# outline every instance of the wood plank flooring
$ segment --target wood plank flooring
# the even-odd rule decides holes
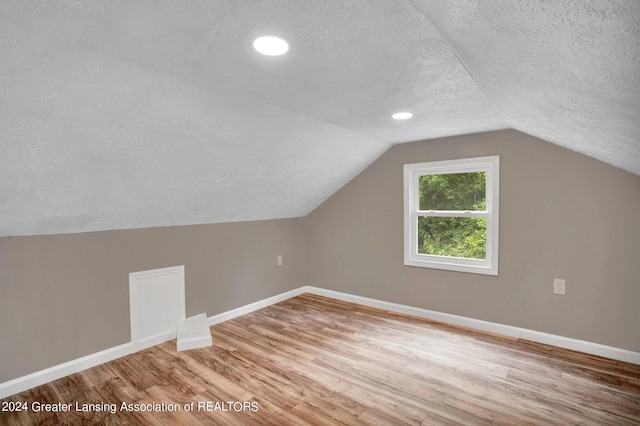
[[[212,327],[213,347],[176,353],[174,340],[84,371],[2,400],[2,404],[26,404],[28,412],[0,412],[1,425],[63,424],[150,425],[306,425],[420,425],[461,424],[468,425],[575,424],[598,425],[640,425],[640,366],[619,362],[511,338],[505,338],[309,294],[305,294]],[[32,410],[44,404],[70,403],[69,410],[62,412]],[[84,404],[95,404],[86,411],[82,411]]]

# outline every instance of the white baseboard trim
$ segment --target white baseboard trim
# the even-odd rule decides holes
[[[209,326],[211,326],[252,312],[299,295],[308,292],[308,287],[301,287],[296,289],[249,304],[226,312],[209,317],[208,322]]]
[[[42,370],[0,384],[0,399],[4,398],[50,382],[81,371],[127,355],[132,352],[132,343],[127,343],[98,352]]]
[[[142,346],[136,348],[131,342],[114,347],[70,361],[14,379],[0,383],[0,399],[19,393],[95,366],[121,357],[146,348],[172,339],[177,336],[158,335],[144,341]],[[265,299],[207,318],[207,324],[211,326],[263,308],[299,295],[306,292],[306,287],[302,287]]]
[[[496,323],[404,305],[364,297],[310,286],[304,286],[299,288],[228,311],[209,317],[206,322],[211,326],[263,308],[305,293],[309,293],[395,312],[479,330],[532,341],[640,365],[640,353],[623,349],[512,326]],[[21,377],[0,384],[0,399],[4,398],[118,358],[129,354],[135,351],[133,344],[129,342]]]
[[[137,352],[148,348],[177,338],[177,325],[176,329],[168,332],[165,332],[144,338],[135,343],[133,341],[131,344],[131,348],[130,353]]]
[[[640,353],[628,350],[576,339],[551,334],[523,328],[496,323],[445,313],[363,297],[315,287],[307,286],[305,292],[382,309],[450,324],[474,329],[549,345],[640,365]]]

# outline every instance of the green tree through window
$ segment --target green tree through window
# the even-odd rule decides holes
[[[418,253],[476,259],[486,259],[486,246],[487,224],[485,218],[477,217],[451,217],[423,216],[418,218]],[[486,211],[486,172],[471,172],[467,173],[437,174],[423,175],[419,177],[419,210],[446,211]]]

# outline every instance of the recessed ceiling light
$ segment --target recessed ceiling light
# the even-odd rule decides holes
[[[264,36],[258,38],[254,40],[253,45],[254,49],[260,53],[265,55],[272,56],[277,56],[282,55],[289,50],[289,44],[283,39],[278,37],[272,36]]]
[[[413,117],[413,114],[410,112],[397,112],[392,115],[392,118],[396,120],[404,120],[409,119]]]

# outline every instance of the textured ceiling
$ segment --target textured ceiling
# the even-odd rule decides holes
[[[219,1],[6,1],[0,2],[0,235],[30,235],[304,216],[395,143],[512,127],[640,174],[640,17],[639,2],[569,1],[544,2],[359,0]],[[290,40],[293,49],[283,57],[264,57],[251,50],[252,39],[263,34],[278,34]],[[395,123],[389,116],[399,110],[413,110],[414,119]]]
[[[469,70],[474,80],[493,108],[508,125],[518,130],[599,159],[636,174],[640,174],[640,0],[567,0],[563,1],[521,0],[414,0],[415,8],[429,18]]]

